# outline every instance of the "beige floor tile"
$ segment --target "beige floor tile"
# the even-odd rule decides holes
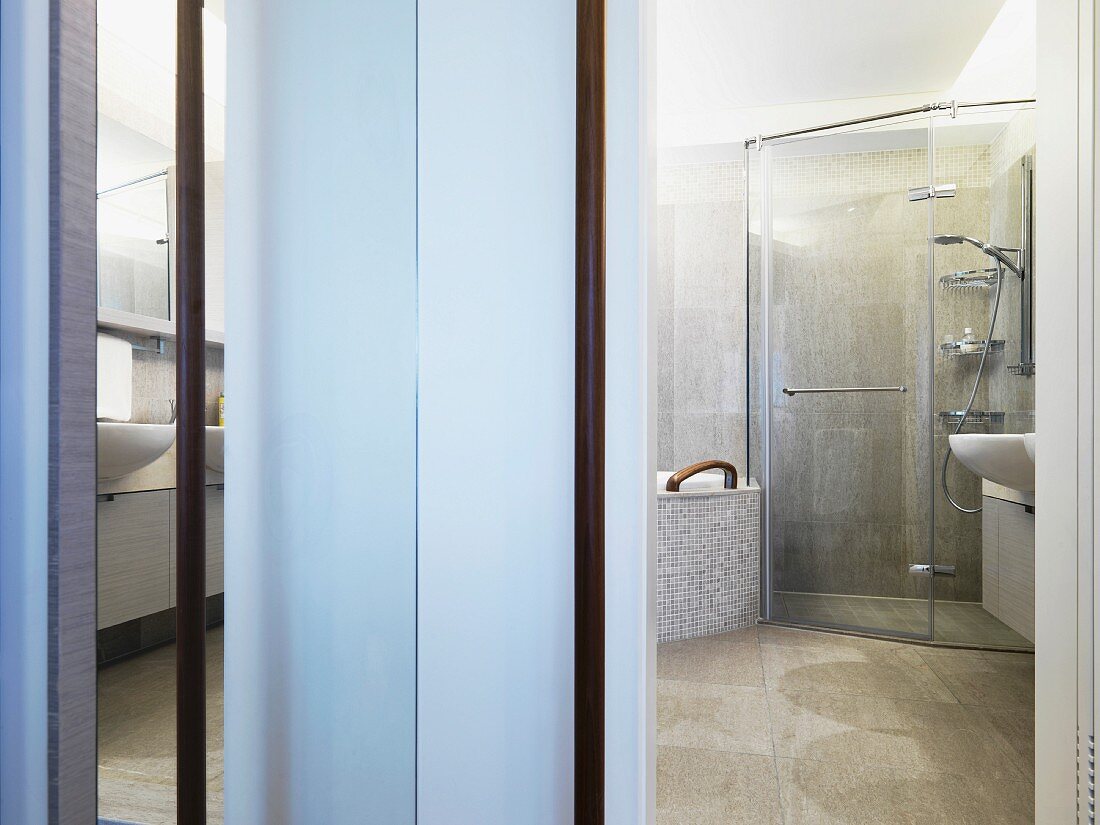
[[[817,762],[779,758],[777,766],[786,825],[881,825],[885,823],[905,823],[909,825],[1028,825],[1033,822],[1033,797],[1031,783],[1022,781],[986,779],[971,772],[960,774],[917,771],[843,762]]]
[[[1016,761],[1016,765],[1023,775],[1033,780],[1034,776],[1035,748],[1034,730],[1035,726],[1034,707],[1014,707],[989,706],[978,709],[1005,740]]]
[[[902,642],[818,631],[789,628],[772,625],[758,625],[758,640],[761,645],[769,645],[795,647],[835,649],[847,649],[851,648],[875,650],[883,650],[909,646]]]
[[[1034,706],[1034,656],[988,653],[982,656],[950,656],[940,652],[921,651],[923,657],[961,703],[1019,708],[1030,708]]]
[[[877,764],[901,768],[958,772],[964,775],[974,774],[976,765],[989,777],[1025,779],[1010,746],[980,709],[956,704],[810,692],[769,692],[768,701],[776,756],[858,764]]]
[[[837,645],[826,647],[814,647],[762,644],[761,649],[765,679],[768,689],[850,694],[954,702],[955,698],[929,665],[912,647],[868,647]]]
[[[175,825],[175,784],[160,784],[139,779],[122,777],[114,773],[101,770],[98,779],[99,817],[141,823],[145,825]]]
[[[744,643],[757,643],[758,639],[758,625],[751,626],[705,637],[704,638],[720,641]]]
[[[661,825],[779,825],[781,818],[774,760],[769,756],[739,754],[671,747],[659,747],[657,758],[657,822]]]
[[[99,670],[98,748],[100,816],[153,825],[175,822],[175,647],[167,645]],[[223,756],[223,706],[222,627],[210,629],[207,639],[207,756],[208,822],[212,825],[222,822]]]
[[[759,647],[754,641],[749,643],[730,641],[724,635],[660,644],[657,649],[657,678],[674,680],[758,687],[764,686]]]
[[[657,745],[772,755],[772,746],[768,727],[767,704],[763,688],[659,680],[657,686]]]

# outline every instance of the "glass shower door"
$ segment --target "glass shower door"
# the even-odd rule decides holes
[[[968,241],[934,246],[935,360],[933,408],[935,563],[942,572],[935,580],[934,638],[939,642],[1020,649],[1034,647],[1034,514],[1027,509],[1035,502],[1028,493],[989,484],[947,452],[950,435],[1019,434],[1035,431],[1035,371],[1032,326],[1032,189],[1035,156],[1034,109],[1024,106],[971,107],[934,118],[934,172],[937,185],[954,185],[956,196],[935,201],[934,232],[947,237],[965,236],[1001,249],[1020,269],[1019,273],[1003,267],[999,276],[995,260]],[[977,343],[963,343],[969,329]]]
[[[930,184],[928,118],[771,144],[762,150],[762,258],[764,462],[770,553],[768,616],[773,620],[924,638],[931,637],[930,439],[930,299],[929,240],[931,200],[918,199]]]

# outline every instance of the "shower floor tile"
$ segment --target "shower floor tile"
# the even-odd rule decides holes
[[[774,602],[774,616],[792,621],[802,621],[867,629],[872,632],[927,634],[930,605],[926,599],[916,599],[791,592],[776,592]],[[979,603],[938,600],[935,604],[935,641],[993,647],[1032,648],[1031,642],[990,614]]]

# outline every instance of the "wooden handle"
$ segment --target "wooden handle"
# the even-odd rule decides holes
[[[671,476],[666,484],[666,491],[673,492],[678,492],[682,483],[689,478],[701,472],[711,469],[723,469],[725,476],[724,488],[733,490],[737,485],[737,471],[731,463],[720,460],[711,459],[695,463],[676,472]]]

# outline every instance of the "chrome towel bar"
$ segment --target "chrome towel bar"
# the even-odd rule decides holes
[[[861,387],[838,387],[816,388],[783,388],[782,392],[789,396],[793,396],[797,394],[816,393],[841,393],[864,392],[907,392],[907,386],[897,386]]]

